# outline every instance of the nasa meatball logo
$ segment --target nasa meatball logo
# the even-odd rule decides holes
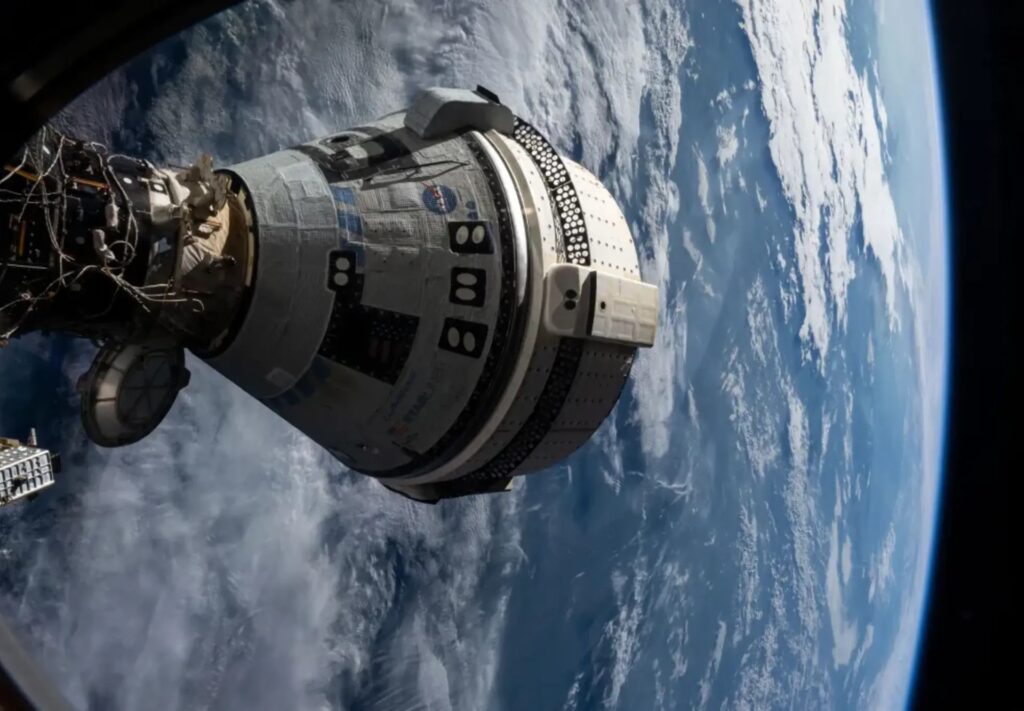
[[[458,200],[456,194],[453,189],[444,185],[439,186],[428,186],[423,190],[422,199],[424,206],[430,211],[436,214],[442,215],[450,213],[458,206]]]

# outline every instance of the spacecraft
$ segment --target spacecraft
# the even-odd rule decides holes
[[[586,169],[557,152],[545,137],[486,89],[426,88],[408,109],[314,141],[220,169],[206,155],[187,168],[158,167],[144,159],[111,153],[102,145],[44,129],[4,168],[0,191],[0,342],[34,331],[66,331],[99,344],[95,360],[78,382],[83,430],[100,446],[133,444],[155,429],[189,381],[184,352],[186,348],[332,453],[343,464],[414,500],[425,502],[508,489],[516,476],[539,471],[566,457],[590,438],[620,396],[638,349],[654,343],[658,312],[658,288],[641,280],[636,247],[624,215],[607,189]]]

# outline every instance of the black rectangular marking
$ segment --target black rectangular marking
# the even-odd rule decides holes
[[[362,276],[356,273],[356,253],[351,250],[332,250],[329,254],[327,284],[328,288],[342,296],[346,296],[351,301],[357,301],[362,292]]]
[[[438,347],[447,351],[478,359],[483,352],[488,330],[487,325],[453,318],[446,318],[444,322],[441,336]]]
[[[393,384],[397,381],[411,352],[419,322],[419,317],[362,305],[346,303],[337,297],[325,337],[319,350],[319,355],[381,381]]]
[[[489,224],[482,221],[450,221],[448,227],[450,240],[449,242],[451,251],[458,254],[494,254],[494,245]]]
[[[453,304],[465,305],[479,307],[484,306],[486,293],[486,269],[454,267],[451,271],[449,301]]]

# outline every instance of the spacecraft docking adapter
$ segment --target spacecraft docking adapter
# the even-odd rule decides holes
[[[208,156],[182,171],[160,168],[144,160],[109,153],[100,145],[43,130],[6,168],[0,210],[0,338],[37,330],[66,330],[102,343],[96,359],[79,382],[84,430],[99,445],[114,446],[136,442],[154,429],[188,381],[183,348],[189,349],[352,468],[413,499],[429,502],[469,494],[507,490],[513,477],[545,468],[572,453],[598,428],[621,394],[638,347],[652,346],[657,323],[658,289],[641,281],[635,244],[624,216],[607,189],[587,170],[557,153],[544,136],[479,86],[476,91],[436,88],[423,91],[408,110],[318,140],[215,171]]]

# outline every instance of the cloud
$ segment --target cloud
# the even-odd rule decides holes
[[[613,574],[612,583],[616,614],[604,627],[601,643],[609,645],[612,658],[608,686],[603,702],[604,708],[613,708],[617,706],[621,692],[632,669],[634,661],[640,650],[640,628],[645,612],[644,599],[647,593],[649,577],[645,558],[641,556],[632,567],[631,574],[627,575],[617,572]]]
[[[789,464],[783,494],[789,527],[790,543],[794,563],[793,578],[789,586],[796,600],[796,609],[800,628],[795,635],[806,641],[817,638],[819,623],[819,609],[816,592],[817,586],[816,546],[818,526],[815,499],[808,468],[810,446],[807,417],[804,405],[788,382],[785,387],[785,395],[788,406],[788,422],[787,426],[789,457]]]
[[[727,631],[727,625],[724,621],[719,620],[714,650],[711,658],[699,685],[700,695],[700,702],[698,708],[706,708],[710,698],[713,682],[721,663]]]
[[[843,584],[840,578],[840,565],[849,565],[840,561],[839,529],[842,518],[842,510],[838,478],[836,484],[836,499],[829,543],[829,557],[826,566],[826,601],[833,640],[832,654],[834,667],[847,666],[858,643],[858,632],[856,624],[846,619],[846,612],[843,600]]]
[[[777,389],[781,374],[779,367],[781,358],[778,346],[778,331],[763,281],[757,277],[747,292],[746,305],[746,324],[751,358],[747,359],[748,348],[735,346],[728,352],[721,378],[721,391],[730,405],[729,419],[736,434],[735,441],[749,462],[752,473],[761,480],[777,466],[782,455],[780,434],[784,427],[783,414],[774,405],[778,396]]]
[[[739,577],[736,594],[736,598],[739,609],[738,619],[733,631],[732,644],[737,645],[743,637],[751,634],[754,623],[761,619],[762,611],[759,606],[760,584],[759,564],[760,554],[758,548],[759,533],[756,515],[741,503],[739,535],[736,546],[738,559]]]
[[[863,663],[865,656],[872,646],[874,639],[874,626],[869,623],[866,627],[864,636],[857,651],[856,657],[852,667],[854,673],[859,671]]]
[[[792,0],[780,3],[757,0],[738,0],[762,85],[761,104],[771,126],[770,151],[784,193],[796,215],[794,239],[804,312],[801,336],[822,362],[830,349],[834,315],[837,328],[845,328],[848,285],[855,275],[850,243],[855,225],[861,223],[866,247],[874,255],[884,278],[887,309],[892,325],[897,321],[895,298],[897,286],[905,283],[903,236],[897,221],[894,202],[884,171],[875,102],[865,77],[856,73],[846,38],[846,12],[844,0]]]
[[[848,534],[844,540],[842,551],[841,565],[842,577],[844,585],[848,583],[852,570],[852,543]]]
[[[739,140],[737,136],[735,124],[728,126],[720,126],[716,129],[716,133],[718,140],[718,147],[716,155],[719,165],[723,168],[727,167],[735,157],[739,148]]]
[[[752,375],[748,365],[743,362],[738,348],[734,347],[727,356],[727,365],[722,375],[721,392],[726,398],[730,407],[729,419],[736,434],[736,447],[742,451],[750,465],[751,473],[759,479],[763,479],[777,463],[781,455],[778,436],[781,425],[778,412],[767,404],[765,398],[769,395],[763,390],[767,384],[759,379],[763,371],[757,371]]]
[[[873,601],[875,595],[884,593],[894,579],[893,560],[896,543],[896,534],[894,524],[891,523],[881,548],[878,553],[871,556],[871,562],[868,570],[869,580],[869,587],[868,596],[869,602]]]
[[[598,446],[602,454],[601,471],[603,479],[616,495],[620,492],[624,474],[623,457],[625,448],[624,439],[619,435],[617,418],[613,415],[608,417],[595,434],[593,440]]]
[[[730,706],[741,711],[750,711],[782,705],[784,691],[778,677],[779,649],[779,633],[775,623],[770,620],[743,656],[735,685],[729,696],[731,701]]]
[[[137,709],[157,697],[164,708],[310,708],[328,705],[331,698],[374,699],[387,678],[389,693],[430,700],[444,698],[459,707],[483,703],[491,689],[505,599],[482,595],[483,581],[514,569],[519,558],[515,495],[459,503],[446,509],[415,506],[384,491],[376,482],[342,472],[334,460],[200,362],[192,360],[193,381],[160,429],[140,444],[107,452],[78,444],[65,454],[74,462],[75,492],[51,525],[48,538],[26,563],[31,573],[18,601],[20,626],[33,630],[32,642],[74,704]],[[405,585],[418,593],[395,601]]]
[[[778,339],[778,329],[774,321],[766,287],[762,278],[758,275],[755,279],[747,293],[746,306],[746,321],[753,353],[755,361],[763,366],[779,362]]]
[[[194,391],[185,391],[167,420],[153,436],[136,445],[108,452],[83,445],[80,437],[67,437],[74,444],[69,459],[77,463],[64,477],[77,476],[75,498],[52,524],[51,536],[33,558],[33,574],[23,590],[21,623],[34,630],[33,640],[74,704],[137,708],[158,697],[166,708],[211,704],[237,706],[260,696],[267,705],[308,698],[308,684],[331,675],[322,622],[334,616],[336,572],[319,546],[319,525],[331,504],[322,454],[236,388],[224,385],[207,367],[192,361]],[[238,661],[245,657],[263,676],[243,679]]]
[[[708,170],[703,158],[696,146],[693,149],[694,156],[697,166],[697,175],[698,181],[697,190],[699,203],[704,213],[706,230],[709,239],[712,244],[715,242],[716,234],[716,226],[713,209],[710,203],[710,191]]]
[[[638,165],[639,182],[646,186],[643,193],[637,195],[638,206],[634,234],[642,239],[640,250],[641,271],[645,280],[658,286],[661,303],[661,319],[654,348],[641,353],[633,370],[634,390],[637,394],[635,417],[640,424],[643,453],[653,459],[662,458],[668,451],[672,430],[679,358],[685,356],[686,320],[685,301],[676,293],[671,279],[669,255],[671,247],[670,227],[679,211],[679,192],[672,178],[677,156],[682,124],[682,89],[678,73],[681,64],[692,44],[684,18],[672,3],[645,3],[645,34],[644,91],[640,102],[653,116],[654,132],[643,144]]]

